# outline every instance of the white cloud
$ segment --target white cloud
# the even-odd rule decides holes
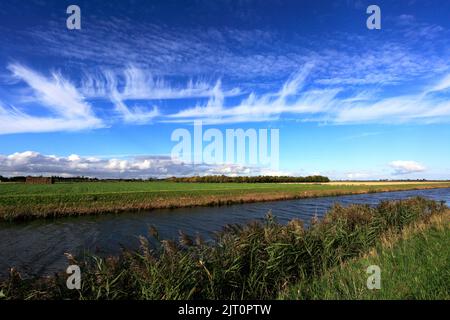
[[[450,74],[449,74],[445,77],[432,88],[429,92],[433,92],[444,91],[448,89],[450,89]]]
[[[34,99],[47,109],[50,114],[38,117],[32,116],[17,108],[0,106],[0,118],[4,124],[0,129],[0,134],[10,133],[79,130],[104,126],[103,121],[95,116],[91,106],[86,100],[85,95],[90,95],[92,99],[102,99],[112,103],[114,109],[102,111],[108,118],[105,122],[123,121],[130,124],[146,124],[154,121],[178,123],[189,123],[195,120],[201,120],[206,124],[274,121],[279,120],[285,115],[295,115],[297,121],[304,121],[340,124],[365,123],[399,123],[412,122],[429,123],[450,121],[450,100],[445,98],[448,93],[450,74],[437,82],[429,84],[406,95],[384,96],[382,92],[375,93],[367,89],[351,91],[342,87],[330,86],[315,86],[308,81],[315,68],[313,63],[308,63],[298,72],[293,74],[277,91],[261,94],[251,93],[233,105],[227,104],[227,98],[241,92],[239,88],[223,91],[221,80],[217,81],[214,86],[206,84],[188,84],[186,88],[176,88],[163,81],[156,81],[140,69],[133,67],[125,70],[125,83],[120,87],[121,81],[110,71],[105,71],[102,78],[93,77],[85,81],[79,90],[61,75],[56,73],[49,79],[30,69],[19,65],[11,65],[10,69],[15,77],[25,82],[33,89]],[[164,110],[154,98],[159,97],[164,100],[198,96],[209,95],[209,99],[194,106],[171,113]]]
[[[14,107],[7,107],[0,104],[0,134],[6,134],[28,132],[42,132],[79,130],[83,129],[98,128],[104,126],[103,122],[95,116],[90,105],[84,99],[70,82],[65,79],[59,74],[54,73],[51,78],[47,78],[36,72],[28,68],[18,64],[13,64],[8,67],[15,78],[26,83],[33,90],[34,96],[30,100],[37,102],[47,110],[48,115],[42,116],[31,115]]]
[[[401,25],[408,26],[413,25],[416,23],[416,19],[414,15],[406,14],[402,14],[398,16],[397,19],[396,18],[398,24]]]
[[[399,160],[395,161],[392,161],[389,165],[390,167],[394,169],[393,175],[402,175],[421,172],[424,172],[426,169],[423,165],[417,162],[413,161],[408,161]]]
[[[267,93],[259,96],[254,93],[250,94],[237,105],[231,106],[225,106],[225,100],[219,82],[214,89],[212,95],[205,105],[186,109],[176,113],[167,116],[167,122],[190,122],[194,120],[201,120],[208,124],[219,123],[256,122],[275,120],[283,113],[300,114],[314,114],[324,112],[330,107],[332,102],[341,89],[329,89],[301,91],[313,66],[312,64],[307,64],[299,72],[292,75],[284,84],[278,92],[272,93]]]
[[[88,118],[92,116],[91,106],[83,101],[84,99],[78,92],[72,84],[65,79],[59,74],[53,72],[51,80],[28,68],[18,64],[10,64],[9,69],[15,77],[27,83],[35,92],[36,98],[55,113],[66,118]]]
[[[343,124],[358,123],[450,122],[450,99],[446,97],[439,99],[436,93],[447,94],[450,86],[450,64],[447,58],[450,49],[449,30],[437,25],[418,21],[411,15],[396,16],[398,27],[389,31],[390,38],[335,32],[318,39],[293,32],[293,42],[274,31],[246,30],[225,27],[202,29],[198,27],[180,28],[119,19],[98,20],[94,29],[78,34],[76,43],[69,33],[60,32],[60,27],[53,23],[25,32],[26,41],[8,44],[19,46],[23,51],[33,50],[34,54],[47,58],[70,59],[84,76],[74,85],[57,73],[47,78],[32,70],[17,64],[10,65],[9,69],[35,91],[35,97],[53,114],[38,118],[20,109],[0,105],[0,120],[7,125],[0,128],[0,134],[7,133],[73,130],[101,127],[104,122],[94,116],[90,103],[94,106],[98,99],[113,104],[112,110],[99,110],[107,123],[118,121],[134,124],[144,124],[157,121],[183,123],[200,119],[209,124],[274,121],[286,114],[298,116],[298,121],[311,121]],[[194,98],[202,101],[182,101],[186,109],[173,111],[163,108],[161,101]],[[397,94],[396,84],[413,88],[408,94]],[[253,92],[239,102],[234,102],[244,93]],[[448,74],[437,84],[430,80],[441,77]],[[230,84],[239,83],[239,87],[226,87]],[[232,105],[228,103],[228,97],[234,97]],[[221,83],[215,79],[224,79],[224,89]],[[289,75],[300,67],[300,72]],[[424,89],[417,89],[421,84]]]
[[[76,43],[70,34],[61,32],[57,23],[34,28],[31,32],[31,41],[20,45],[46,56],[51,55],[63,58],[116,68],[132,63],[140,66],[145,65],[157,76],[193,77],[211,75],[224,75],[240,82],[267,85],[274,85],[307,61],[317,61],[320,66],[315,73],[315,82],[339,85],[349,84],[356,85],[367,84],[378,85],[397,83],[406,80],[426,78],[433,74],[448,70],[450,66],[447,58],[449,46],[449,31],[433,24],[419,23],[407,15],[397,17],[398,22],[410,22],[387,31],[389,36],[375,36],[371,34],[353,34],[336,31],[320,37],[308,36],[292,31],[292,37],[286,37],[274,30],[242,29],[223,27],[180,27],[150,24],[126,19],[97,19],[95,28],[85,30],[77,36]]]
[[[311,72],[313,66],[309,64],[287,81],[278,92],[264,94],[259,96],[253,92],[236,105],[226,106],[225,99],[219,83],[214,89],[213,94],[206,104],[188,108],[167,116],[167,122],[190,122],[196,120],[201,120],[206,124],[223,123],[250,122],[270,121],[279,119],[282,114],[291,114],[304,117],[297,120],[307,121],[326,122],[340,124],[363,123],[391,123],[420,122],[425,123],[450,121],[450,100],[440,98],[430,93],[429,89],[418,90],[407,95],[399,95],[391,97],[378,97],[367,92],[363,95],[359,92],[343,98],[338,95],[346,93],[343,88],[329,87],[304,89],[306,79]],[[445,93],[450,75],[433,87],[433,92]]]
[[[114,105],[116,113],[127,123],[140,124],[147,124],[160,115],[159,107],[153,105],[152,107],[146,106],[142,106],[143,102],[130,108],[127,104],[127,100],[138,100],[147,102],[153,100],[165,100],[180,99],[203,98],[213,95],[215,88],[207,83],[199,81],[195,82],[189,80],[185,87],[173,87],[163,79],[154,78],[148,70],[144,70],[135,66],[131,66],[124,70],[122,75],[116,73],[110,70],[105,70],[99,75],[89,75],[83,79],[80,90],[83,94],[92,99],[99,99],[111,101]],[[239,88],[235,88],[222,93],[225,96],[233,96],[240,93]]]
[[[174,88],[161,79],[155,79],[139,68],[131,67],[124,71],[124,78],[120,78],[110,70],[105,70],[101,76],[92,76],[85,77],[79,90],[59,73],[53,73],[49,79],[38,72],[19,64],[11,64],[8,68],[11,72],[14,79],[24,82],[34,93],[29,97],[20,98],[28,103],[35,102],[46,110],[47,114],[39,116],[31,115],[15,107],[6,107],[0,103],[0,120],[3,124],[0,128],[0,134],[5,134],[29,132],[47,132],[80,130],[104,127],[103,121],[95,116],[91,104],[85,100],[89,99],[100,99],[111,102],[114,106],[115,113],[126,123],[139,124],[145,124],[150,122],[161,113],[155,105],[148,106],[148,102],[142,102],[129,107],[126,100],[178,99],[182,98],[203,97],[213,94],[213,87],[206,83],[189,81],[185,88]],[[239,89],[233,89],[224,93],[226,96],[239,94]],[[118,85],[124,79],[124,85]]]
[[[69,119],[61,117],[50,117],[52,116],[44,117],[32,116],[20,111],[13,107],[7,108],[0,105],[0,134],[32,133],[47,132],[69,131],[73,131],[89,129],[103,127],[101,120],[95,118],[81,119],[76,118],[72,119]]]
[[[136,106],[129,108],[121,99],[118,94],[113,93],[111,97],[115,107],[116,112],[121,115],[122,118],[126,123],[143,124],[149,123],[150,121],[159,115],[158,108],[155,106],[150,110],[141,106]]]
[[[25,151],[26,152],[16,153],[9,155],[0,155],[0,175],[6,176],[25,175],[44,175],[73,176],[86,176],[104,178],[143,178],[156,177],[161,178],[173,176],[214,175],[219,175],[223,174],[232,176],[247,175],[277,175],[283,173],[266,168],[232,164],[210,165],[195,165],[182,163],[172,161],[170,157],[166,156],[140,156],[121,158],[108,158],[84,157],[74,154],[67,157],[63,157],[51,155],[43,155],[37,152]]]
[[[371,173],[365,172],[351,172],[346,174],[346,178],[350,180],[362,180],[371,179]]]
[[[162,78],[158,78],[153,76],[150,70],[131,65],[122,72],[117,73],[109,69],[105,69],[99,74],[87,74],[82,81],[80,90],[86,97],[107,99],[113,94],[117,95],[122,100],[162,100],[209,97],[213,94],[214,87],[207,82],[188,80],[185,86],[173,86]],[[234,96],[240,94],[239,88],[234,88],[224,92],[224,96]]]
[[[55,175],[68,177],[73,176],[85,176],[103,178],[147,178],[151,177],[164,178],[173,176],[214,175],[243,176],[266,175],[298,175],[298,173],[279,171],[264,167],[251,166],[232,164],[206,165],[194,165],[173,160],[168,156],[146,155],[132,156],[105,156],[87,157],[74,154],[67,156],[44,155],[33,151],[26,151],[5,155],[0,155],[0,175],[6,176],[27,175]],[[389,163],[388,167],[393,169],[390,175],[385,167],[376,171],[371,170],[320,172],[333,179],[346,180],[396,179],[401,176],[413,175],[409,178],[415,178],[417,173],[427,172],[427,176],[439,179],[443,178],[442,173],[429,171],[424,165],[414,161],[397,160]],[[308,174],[320,174],[316,172]]]

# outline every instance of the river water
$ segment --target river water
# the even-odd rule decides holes
[[[355,203],[375,205],[384,200],[404,199],[415,196],[422,196],[434,200],[445,201],[450,206],[450,188],[442,189],[417,190],[316,198],[269,202],[242,204],[218,207],[204,207],[156,210],[150,212],[111,214],[100,216],[92,216],[38,220],[16,224],[0,223],[0,277],[5,277],[8,273],[9,268],[13,266],[21,272],[23,276],[41,276],[63,271],[69,265],[63,253],[79,254],[89,252],[101,255],[112,255],[120,253],[122,248],[134,249],[139,246],[139,235],[148,235],[148,228],[152,225],[158,229],[161,238],[176,239],[180,230],[190,235],[200,234],[204,239],[211,239],[215,231],[219,231],[227,224],[243,223],[264,217],[270,209],[280,223],[284,223],[294,218],[303,219],[307,224],[314,215],[320,217],[335,203],[346,205]]]

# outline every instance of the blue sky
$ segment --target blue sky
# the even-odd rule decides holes
[[[33,1],[1,1],[0,12],[0,175],[37,174],[85,175],[104,177],[140,177],[203,174],[290,174],[294,175],[323,174],[335,179],[404,179],[409,178],[450,179],[450,19],[450,3],[446,1],[218,1]],[[178,127],[192,130],[193,120],[202,120],[205,129],[280,129],[279,166],[276,170],[259,166],[228,164],[195,166],[173,163],[170,156],[174,144],[170,136]],[[81,8],[82,30],[66,29],[66,7],[75,3]],[[366,8],[375,3],[381,8],[382,30],[368,30]]]

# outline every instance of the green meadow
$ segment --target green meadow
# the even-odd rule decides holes
[[[321,184],[309,183],[189,183],[164,182],[80,182],[76,183],[59,183],[51,185],[31,185],[19,183],[0,183],[0,219],[8,221],[38,218],[47,218],[88,214],[117,213],[127,211],[134,211],[195,206],[213,206],[247,202],[270,201],[325,196],[390,191],[450,187],[450,182],[383,182],[352,183],[342,184],[334,182]]]

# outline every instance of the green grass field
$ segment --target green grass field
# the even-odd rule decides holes
[[[107,212],[118,212],[132,210],[147,210],[159,208],[171,208],[187,206],[208,205],[218,205],[245,202],[277,200],[319,196],[413,189],[441,187],[450,187],[450,183],[393,183],[357,185],[319,184],[278,184],[198,183],[148,182],[102,182],[84,183],[60,183],[52,185],[0,184],[0,216],[5,220],[89,214],[95,214]]]
[[[15,183],[6,183],[0,184],[0,218],[4,220],[16,220],[43,217],[50,217],[130,211],[193,206],[206,206],[248,202],[280,200],[310,197],[386,191],[450,187],[450,182],[398,183],[336,184],[297,184],[257,183],[248,184],[238,183],[190,183],[156,182],[82,182],[80,183],[60,183],[52,185],[31,185]]]

